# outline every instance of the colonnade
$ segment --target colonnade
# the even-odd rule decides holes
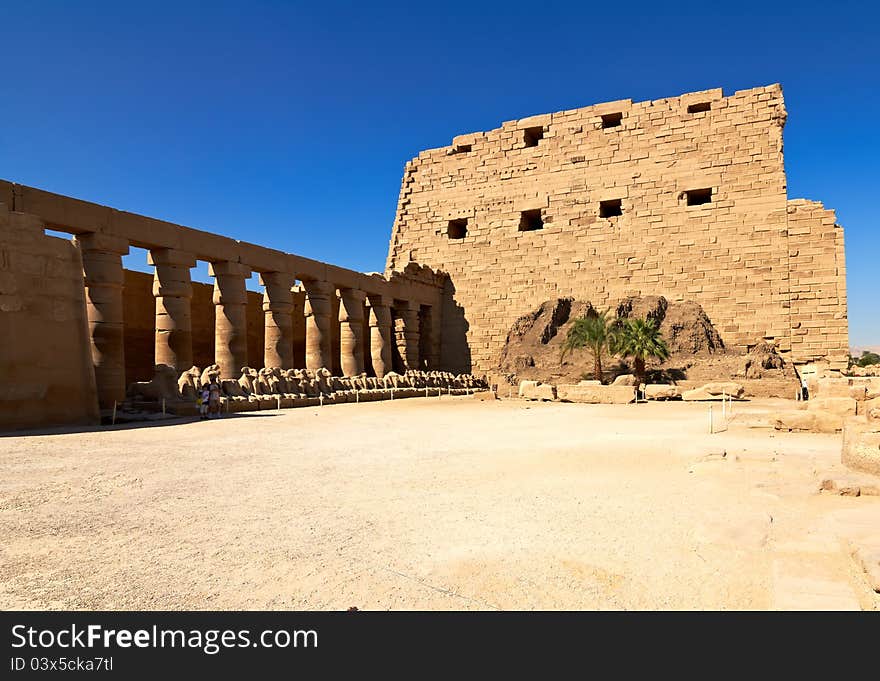
[[[313,370],[333,366],[333,326],[338,325],[340,357],[338,362],[345,377],[364,373],[367,351],[374,373],[381,378],[394,368],[395,349],[404,369],[438,369],[436,354],[420,352],[422,333],[439,334],[439,329],[426,326],[436,315],[431,306],[304,276],[290,272],[258,272],[264,289],[263,308],[265,321],[263,366],[294,368],[294,284],[299,279],[305,292],[305,368]],[[123,400],[126,393],[123,298],[124,271],[121,258],[129,252],[129,242],[111,235],[95,233],[75,236],[82,255],[92,350],[100,407]],[[193,337],[191,305],[193,294],[190,272],[197,259],[194,255],[170,248],[150,249],[148,261],[154,268],[153,293],[155,300],[155,364],[167,364],[182,373],[193,365]],[[236,261],[210,261],[209,274],[214,278],[215,332],[215,359],[223,378],[238,378],[241,367],[249,365],[247,342],[247,281],[253,269]],[[365,338],[365,305],[368,313],[369,337]]]

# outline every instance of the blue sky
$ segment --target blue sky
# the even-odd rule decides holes
[[[721,86],[726,92],[780,81],[789,115],[784,137],[790,196],[820,200],[834,209],[846,231],[851,344],[880,343],[877,271],[880,258],[876,211],[880,142],[880,12],[876,4],[862,3],[709,2],[542,3],[305,3],[285,2],[197,3],[44,2],[2,2],[3,32],[0,46],[5,82],[0,105],[0,177],[363,270],[382,271],[404,163],[421,149],[445,145],[457,134],[496,127],[504,120],[623,98],[639,101]],[[127,259],[135,267],[142,253]]]

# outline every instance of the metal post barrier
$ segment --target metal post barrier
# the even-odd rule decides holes
[[[112,416],[112,425],[115,425],[116,418],[117,412],[117,402],[115,399],[114,402]]]

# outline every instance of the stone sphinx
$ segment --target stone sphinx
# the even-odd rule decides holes
[[[242,389],[246,394],[251,395],[257,394],[256,389],[256,385],[258,376],[257,371],[249,367],[241,367],[241,376],[238,381]]]
[[[284,376],[287,387],[287,393],[294,396],[306,396],[301,384],[301,379],[298,370],[292,369],[287,370],[281,370],[282,375]]]
[[[301,379],[301,384],[307,397],[318,397],[320,394],[320,389],[313,373],[307,369],[300,370]]]
[[[276,394],[280,391],[277,390],[278,384],[277,378],[274,377],[272,369],[266,368],[262,368],[257,371],[257,376],[255,382],[256,395],[269,395]]]
[[[331,395],[333,391],[331,384],[331,373],[328,369],[321,367],[315,373],[315,380],[320,394],[327,396]]]
[[[384,389],[398,389],[404,387],[403,376],[393,371],[387,373],[382,380]]]
[[[204,386],[208,385],[212,382],[219,382],[220,378],[220,368],[218,364],[213,364],[208,366],[202,371],[199,383],[200,386]]]
[[[176,370],[172,367],[164,364],[159,364],[154,366],[154,376],[150,381],[142,382],[135,382],[129,385],[127,391],[127,397],[159,402],[163,399],[170,401],[180,401],[180,396],[178,389],[178,379]]]
[[[201,384],[200,382],[201,370],[198,366],[194,366],[181,374],[178,380],[178,393],[183,400],[193,402],[197,399]]]
[[[223,379],[220,383],[223,395],[230,398],[247,398],[247,394],[237,379]]]

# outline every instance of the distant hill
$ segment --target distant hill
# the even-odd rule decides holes
[[[850,355],[857,358],[861,356],[864,351],[868,351],[880,354],[880,345],[867,345],[863,346],[854,346],[850,347]]]

